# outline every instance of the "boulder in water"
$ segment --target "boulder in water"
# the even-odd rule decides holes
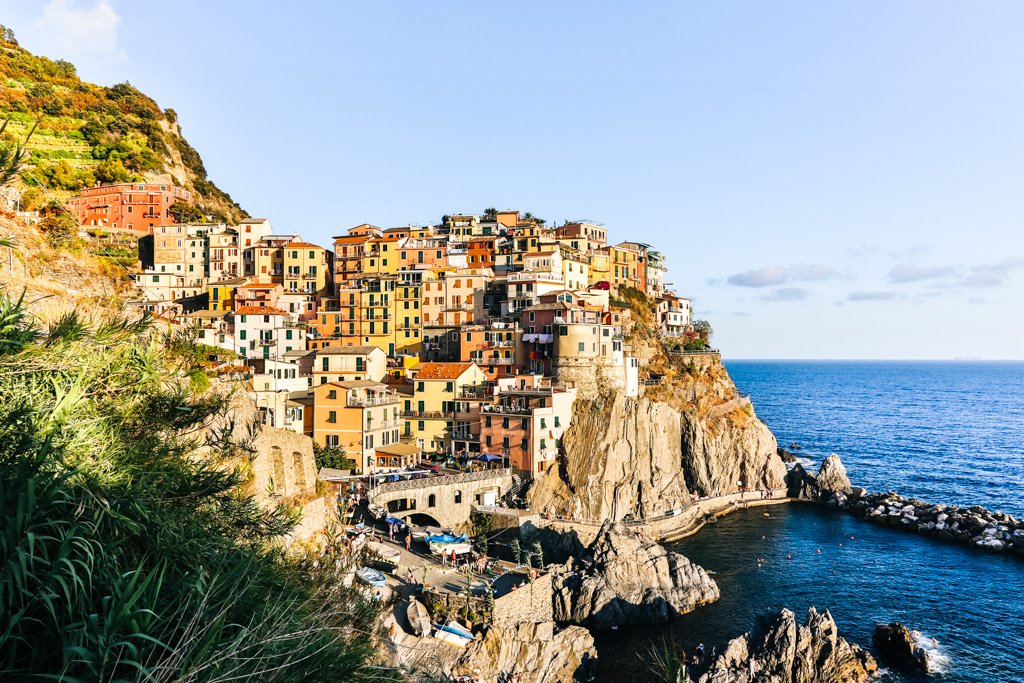
[[[924,672],[930,672],[929,656],[926,650],[919,646],[909,629],[901,623],[877,624],[873,634],[873,642],[881,657],[895,667]]]
[[[847,494],[851,492],[852,487],[845,468],[838,455],[833,453],[826,457],[820,468],[816,478],[817,484],[823,495],[826,492],[839,492]]]

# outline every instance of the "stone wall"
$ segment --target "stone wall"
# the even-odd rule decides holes
[[[493,618],[493,624],[498,627],[512,627],[522,623],[546,622],[553,620],[552,597],[552,577],[549,573],[537,578],[532,585],[528,582],[518,589],[495,600]]]

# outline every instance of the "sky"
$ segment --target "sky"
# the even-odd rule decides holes
[[[178,113],[184,134],[202,156],[211,178],[253,215],[270,218],[276,230],[330,246],[331,237],[365,221],[384,227],[436,223],[444,214],[518,208],[553,222],[586,218],[606,224],[611,241],[639,240],[659,247],[668,258],[669,281],[715,329],[714,342],[727,358],[1024,359],[1024,40],[1024,4],[1017,2],[753,2],[386,2],[124,2],[117,0],[2,0],[0,18],[32,52],[73,61],[84,79],[107,85],[128,81]]]

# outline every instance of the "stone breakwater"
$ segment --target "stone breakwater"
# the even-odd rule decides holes
[[[906,498],[894,492],[870,493],[862,488],[851,486],[838,455],[831,454],[824,461],[817,475],[808,474],[797,464],[786,477],[791,497],[813,501],[837,508],[875,524],[901,529],[990,551],[1009,554],[1024,559],[1024,522],[1008,514],[990,511],[980,506],[964,508],[952,505],[932,504],[913,498]]]
[[[1004,513],[992,512],[980,506],[965,508],[950,505],[932,504],[912,498],[905,498],[893,492],[869,494],[863,489],[854,488],[849,494],[836,491],[826,503],[876,524],[903,529],[923,535],[962,543],[990,551],[1008,553],[1024,559],[1024,522]]]

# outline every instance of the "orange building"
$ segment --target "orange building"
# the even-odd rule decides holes
[[[497,239],[493,237],[486,237],[469,240],[468,245],[468,264],[470,268],[494,268],[496,257],[496,243]]]
[[[123,183],[112,185],[104,185],[83,189],[79,195],[69,200],[68,206],[80,225],[135,231],[152,234],[154,226],[176,224],[168,209],[177,201],[191,203],[191,193],[168,183]]]
[[[377,449],[400,444],[400,397],[384,384],[365,380],[359,381],[328,382],[313,387],[312,439],[321,446],[344,448],[347,456],[354,461],[360,472],[372,472],[419,463],[420,449],[414,446],[404,449],[406,458],[394,460],[395,453],[388,452],[386,461],[378,462]]]

